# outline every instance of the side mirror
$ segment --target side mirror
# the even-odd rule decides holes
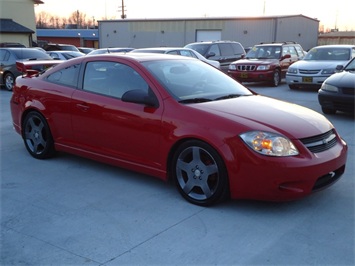
[[[337,65],[336,67],[336,71],[339,72],[343,70],[344,66],[342,65]]]
[[[216,56],[217,55],[213,52],[211,52],[207,54],[206,56],[207,60],[208,58]]]
[[[134,103],[141,104],[152,107],[158,107],[159,105],[158,101],[153,93],[149,93],[145,90],[137,89],[133,90],[131,90],[126,92],[122,95],[121,100],[124,102],[129,102]]]

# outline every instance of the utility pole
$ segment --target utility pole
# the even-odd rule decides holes
[[[122,0],[121,11],[122,12],[121,17],[123,19],[127,18],[126,17],[125,11],[124,0]]]

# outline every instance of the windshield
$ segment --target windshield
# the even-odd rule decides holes
[[[345,68],[346,71],[355,71],[355,59],[353,59],[353,60],[349,62],[347,66]]]
[[[213,67],[198,60],[183,60],[178,59],[174,60],[166,60],[143,63],[146,67],[169,93],[178,101],[187,103],[202,102],[245,96],[253,95],[248,89],[227,75],[218,70]]]
[[[304,60],[330,60],[339,61],[350,60],[350,49],[346,48],[332,47],[324,47],[322,48],[312,48],[307,54],[304,58]]]
[[[208,44],[189,44],[191,45],[186,45],[185,48],[189,48],[194,50],[201,54],[202,55],[206,55],[208,49],[210,45]]]
[[[246,55],[246,58],[251,59],[279,59],[281,56],[281,47],[279,46],[255,46],[251,49],[250,49]]]

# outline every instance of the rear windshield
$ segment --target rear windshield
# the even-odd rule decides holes
[[[28,49],[23,49],[15,50],[14,52],[18,60],[19,59],[53,59],[48,55],[46,54],[41,51],[36,49],[31,49],[32,48]]]

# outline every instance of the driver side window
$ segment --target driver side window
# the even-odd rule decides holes
[[[124,64],[114,62],[102,61],[95,61],[87,63],[84,76],[83,90],[90,91],[96,93],[114,97],[121,98],[124,93],[131,90],[143,90],[147,92],[149,87],[145,80],[132,68]]]

